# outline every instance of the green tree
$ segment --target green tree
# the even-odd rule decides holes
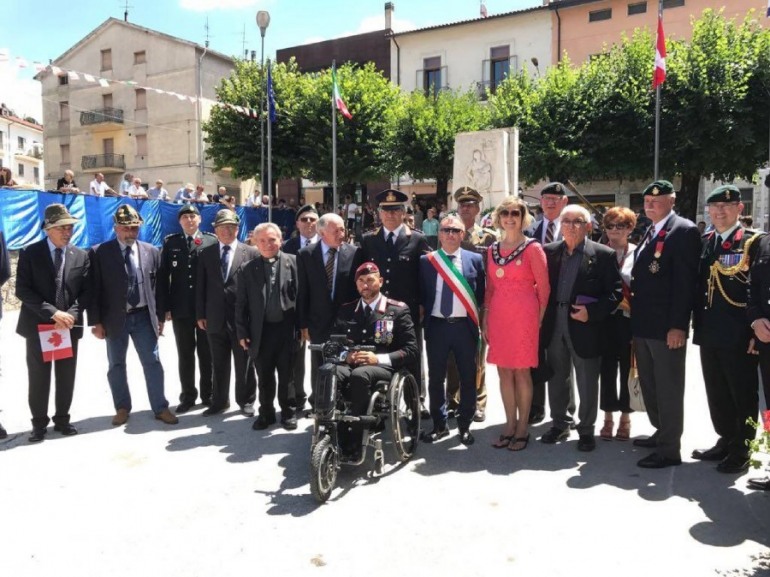
[[[442,90],[435,97],[418,90],[403,96],[403,106],[399,107],[386,143],[388,161],[387,166],[391,174],[408,174],[415,179],[435,179],[437,196],[445,199],[448,192],[448,184],[453,172],[455,138],[458,133],[483,130],[489,127],[489,116],[487,108],[479,103],[475,90],[466,92]]]

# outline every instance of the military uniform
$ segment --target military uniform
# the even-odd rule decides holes
[[[170,312],[178,354],[178,370],[181,387],[180,404],[191,406],[195,404],[198,393],[195,386],[195,354],[197,350],[200,377],[199,381],[200,397],[204,404],[209,404],[212,392],[212,371],[210,351],[205,331],[199,329],[196,322],[195,299],[197,279],[197,263],[199,254],[202,249],[217,243],[216,235],[198,230],[188,243],[187,235],[183,233],[175,233],[167,236],[164,240],[161,256],[161,263],[158,274],[158,298],[163,314]]]
[[[745,423],[748,417],[756,418],[758,411],[758,395],[757,356],[747,352],[753,334],[746,314],[749,286],[749,268],[756,258],[762,233],[738,225],[720,235],[715,230],[703,235],[699,267],[697,299],[693,317],[694,343],[700,346],[701,363],[711,419],[719,439],[713,449],[693,451],[693,458],[720,462],[717,469],[730,474],[745,470],[748,460],[746,441],[754,438],[755,428]],[[740,190],[731,185],[718,188],[709,195],[706,203],[740,201]]]

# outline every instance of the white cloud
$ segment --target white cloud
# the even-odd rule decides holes
[[[383,30],[385,27],[384,13],[379,15],[365,17],[359,24],[358,28],[353,31],[344,31],[334,36],[334,38],[344,37],[376,31]],[[416,25],[411,21],[399,19],[393,16],[391,22],[392,29],[396,32],[402,32],[415,29]],[[319,36],[314,36],[306,39],[301,43],[304,45],[329,40],[330,38]]]
[[[179,4],[181,8],[193,11],[202,12],[217,9],[223,10],[248,8],[265,3],[259,0],[179,0]]]
[[[13,63],[1,63],[0,68],[0,76],[4,77],[0,87],[0,101],[15,112],[17,116],[23,118],[29,116],[35,118],[38,122],[42,122],[42,107],[41,84],[30,77],[29,69],[21,70]]]

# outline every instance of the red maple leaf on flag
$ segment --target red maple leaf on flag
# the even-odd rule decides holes
[[[53,332],[50,337],[49,336],[48,342],[55,347],[59,347],[62,343],[63,340],[61,336],[58,332]]]

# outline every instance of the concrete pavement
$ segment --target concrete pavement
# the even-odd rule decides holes
[[[218,417],[202,417],[200,409],[180,417],[180,424],[172,428],[152,419],[137,356],[129,352],[129,376],[135,409],[126,427],[111,427],[112,403],[106,380],[106,346],[89,334],[82,340],[72,417],[81,434],[67,439],[49,429],[47,441],[35,446],[26,441],[30,429],[23,339],[14,334],[17,313],[7,311],[1,323],[0,419],[11,435],[0,443],[0,569],[8,577],[155,575],[217,577],[253,574],[290,575],[481,575],[558,576],[741,575],[770,575],[770,494],[746,490],[744,481],[758,471],[740,477],[718,474],[711,464],[691,461],[690,451],[714,443],[695,346],[689,352],[683,466],[656,471],[636,468],[635,461],[648,452],[628,443],[599,441],[595,453],[578,453],[575,433],[569,442],[549,447],[533,440],[547,429],[547,422],[535,428],[528,450],[517,453],[490,448],[503,419],[495,368],[488,371],[490,398],[487,421],[473,428],[477,444],[466,449],[455,435],[433,446],[421,444],[413,461],[395,468],[392,453],[386,451],[389,464],[383,477],[369,478],[364,467],[343,470],[331,502],[319,507],[308,491],[310,420],[301,419],[298,431],[251,431],[251,420],[232,410]],[[179,391],[171,327],[161,343],[168,400],[174,408]],[[633,437],[651,432],[645,415],[633,415]]]

